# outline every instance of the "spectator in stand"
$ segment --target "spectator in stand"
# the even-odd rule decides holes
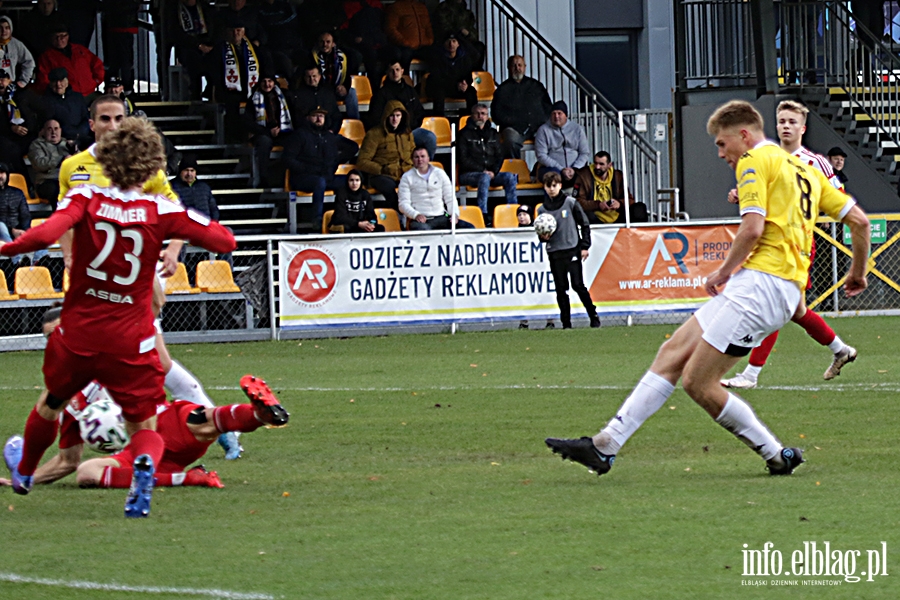
[[[430,47],[434,42],[434,38],[429,14],[426,6],[418,0],[397,0],[385,8],[385,16],[384,29],[389,42],[395,46],[400,53],[400,61],[404,69],[408,71],[411,60],[419,55],[420,50]]]
[[[123,80],[118,74],[112,73],[108,73],[106,77],[104,88],[104,93],[120,98],[125,106],[125,116],[146,116],[145,112],[135,109],[134,103],[127,97]]]
[[[477,202],[484,216],[485,225],[490,226],[491,220],[488,208],[488,192],[490,186],[503,186],[507,204],[518,204],[516,188],[518,181],[516,174],[499,172],[503,162],[503,153],[499,135],[488,119],[489,110],[485,104],[476,104],[464,128],[459,132],[456,145],[459,179],[460,185],[477,186],[478,190]]]
[[[388,102],[395,100],[402,103],[408,114],[414,140],[416,146],[425,146],[429,151],[429,156],[434,156],[437,148],[437,141],[434,133],[421,127],[424,116],[424,109],[418,97],[418,93],[404,78],[404,69],[399,59],[392,57],[388,61],[385,79],[380,88],[373,88],[376,90],[369,106],[367,128],[381,125],[384,108]]]
[[[385,232],[384,226],[378,223],[371,195],[362,185],[362,175],[359,170],[353,169],[347,174],[346,184],[336,190],[334,209],[329,230],[333,233],[360,233]]]
[[[625,197],[623,172],[614,169],[610,154],[605,151],[600,151],[593,156],[593,163],[577,170],[574,185],[574,195],[592,224],[613,223],[626,223],[625,212],[623,208]],[[629,191],[630,222],[648,222],[647,206],[642,202],[636,203],[633,194]]]
[[[426,94],[433,100],[433,111],[435,115],[441,116],[445,115],[445,98],[465,98],[467,112],[471,112],[472,108],[477,102],[477,92],[473,86],[472,72],[476,62],[475,50],[465,42],[457,38],[456,34],[450,33],[443,42],[441,47],[432,49],[428,58],[429,74],[426,83]]]
[[[412,152],[414,148],[414,140],[408,126],[409,116],[403,104],[396,100],[390,100],[383,109],[381,125],[367,131],[357,158],[357,168],[368,175],[368,184],[382,194],[388,207],[398,210],[398,196],[395,188],[403,174],[412,168]]]
[[[304,55],[304,51],[298,14],[294,4],[287,0],[261,0],[258,9],[259,21],[268,37],[267,48],[272,57],[275,73],[288,78],[294,71],[294,64]]]
[[[224,127],[226,139],[233,142],[245,142],[246,140],[241,122],[240,105],[249,99],[259,80],[261,66],[255,46],[246,38],[243,23],[239,17],[231,14],[226,22],[225,37],[208,55],[212,60],[208,70],[210,79],[214,88],[214,100],[225,105]]]
[[[35,62],[32,54],[25,45],[19,39],[12,37],[13,27],[9,16],[0,16],[0,67],[9,73],[18,87],[23,88],[31,82],[35,68]]]
[[[847,155],[845,151],[836,146],[830,149],[827,154],[828,159],[833,168],[834,175],[837,177],[842,186],[848,181],[848,177],[843,171]]]
[[[380,86],[380,82],[384,69],[388,51],[388,42],[384,30],[384,10],[380,0],[344,0],[342,6],[346,19],[339,27],[337,34],[343,48],[355,51],[359,56],[357,63],[361,62],[365,66],[372,90],[377,90]]]
[[[568,119],[568,109],[565,101],[558,101],[552,107],[549,120],[539,128],[535,136],[535,148],[538,164],[538,178],[542,180],[545,174],[552,171],[561,174],[563,189],[571,188],[575,178],[575,170],[584,167],[590,159],[590,151],[584,129],[581,125]]]
[[[459,219],[460,213],[452,183],[444,170],[430,165],[430,157],[426,148],[416,147],[412,157],[414,168],[406,171],[400,179],[399,188],[399,210],[407,218],[410,230],[438,230],[451,229],[452,223],[456,223],[456,228],[465,229],[473,229],[475,225]]]
[[[138,31],[138,12],[143,0],[106,0],[103,4],[102,18],[103,28],[103,42],[105,65],[108,70],[119,74],[123,80],[126,94],[131,93],[133,89],[135,77],[134,68],[134,38]]]
[[[6,164],[0,162],[0,241],[10,242],[17,238],[30,228],[31,224],[30,211],[24,193],[17,188],[8,185],[10,170]],[[28,257],[19,255],[11,258],[13,266],[27,266],[32,263]],[[35,264],[38,265],[47,254],[47,250],[39,250],[34,253]]]
[[[522,56],[514,55],[508,59],[509,78],[497,87],[491,105],[491,112],[494,123],[499,127],[504,147],[504,155],[508,158],[521,158],[521,149],[526,140],[533,139],[537,131],[546,121],[550,115],[552,103],[546,89],[542,83],[525,75],[526,62]]]
[[[105,68],[101,60],[84,46],[70,41],[67,24],[58,24],[49,35],[50,45],[39,58],[35,87],[37,92],[44,92],[49,82],[49,73],[53,70],[61,67],[66,69],[72,90],[86,96],[94,92],[104,80],[105,74]]]
[[[0,115],[0,161],[10,165],[14,172],[29,176],[23,158],[30,144],[36,137],[36,116],[28,101],[29,91],[21,89],[12,82],[10,73],[5,70],[0,70]]]
[[[444,0],[433,12],[432,22],[435,39],[444,39],[451,33],[456,34],[461,41],[463,40],[474,49],[479,59],[473,63],[473,71],[481,68],[486,49],[484,44],[479,41],[476,32],[477,27],[474,13],[466,6],[466,0]]]
[[[225,32],[234,22],[240,22],[245,30],[245,37],[258,49],[266,45],[268,41],[267,33],[260,23],[259,13],[256,6],[247,6],[247,0],[228,0],[226,7],[221,8],[216,16],[216,32]]]
[[[334,175],[338,162],[338,136],[325,127],[327,112],[324,108],[317,108],[310,111],[304,124],[291,136],[286,141],[282,158],[286,168],[290,170],[290,189],[312,193],[315,218],[315,229],[320,229],[323,216],[324,195],[326,190],[332,188],[335,179]]]
[[[360,148],[355,142],[339,135],[340,128],[343,120],[332,88],[323,82],[319,68],[314,64],[307,64],[302,74],[302,79],[294,90],[289,91],[289,102],[293,115],[307,115],[314,109],[325,109],[328,113],[324,124],[331,132],[338,134],[339,154],[339,163],[346,163],[351,162]]]
[[[317,41],[317,47],[312,52],[312,60],[318,67],[322,75],[323,83],[332,87],[336,99],[345,102],[347,118],[360,119],[358,99],[356,90],[351,87],[352,75],[358,71],[358,65],[352,64],[345,53],[336,46],[333,34],[327,31],[320,34]]]
[[[55,211],[60,190],[58,178],[61,164],[64,160],[75,152],[75,144],[63,139],[60,125],[56,120],[50,119],[45,122],[38,138],[33,141],[29,147],[28,156],[35,174],[34,183],[37,196],[49,202],[53,211]]]
[[[21,15],[17,29],[17,36],[29,49],[33,56],[40,56],[48,46],[48,32],[52,31],[62,20],[57,9],[56,0],[38,0],[31,10]]]
[[[88,106],[83,95],[70,89],[66,68],[59,67],[50,71],[49,82],[43,97],[44,103],[44,113],[47,119],[54,119],[60,124],[63,139],[77,145],[80,137],[90,136],[89,113]]]
[[[63,21],[68,24],[72,42],[85,47],[89,46],[94,33],[96,16],[100,11],[100,0],[57,0],[59,10]],[[120,0],[108,0],[113,3]]]
[[[172,189],[177,195],[186,208],[191,208],[215,221],[219,221],[219,210],[210,186],[204,182],[197,179],[198,160],[194,154],[185,154],[178,166],[178,177],[170,181]]]
[[[292,134],[294,127],[291,111],[283,93],[276,81],[274,73],[270,69],[265,69],[258,85],[243,113],[245,128],[251,138],[256,169],[253,187],[270,188],[271,184],[268,173],[270,163],[269,158],[272,148],[276,145],[284,146],[288,137]]]
[[[191,100],[197,101],[201,99],[202,77],[206,75],[207,63],[206,58],[216,45],[215,33],[213,29],[216,14],[214,6],[205,1],[191,0],[179,0],[168,4],[171,8],[168,12],[169,35],[172,39],[176,58],[188,73]]]

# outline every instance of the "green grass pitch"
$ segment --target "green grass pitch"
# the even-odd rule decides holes
[[[742,394],[783,443],[804,447],[808,461],[792,477],[769,477],[760,459],[713,421],[679,389],[622,450],[612,471],[601,478],[550,453],[542,439],[594,434],[614,413],[674,326],[431,335],[171,347],[172,355],[198,376],[218,405],[244,401],[236,381],[247,372],[267,379],[292,415],[289,427],[246,434],[244,458],[229,463],[214,445],[203,462],[220,473],[225,489],[157,488],[148,520],[126,520],[122,514],[125,490],[78,490],[72,477],[20,497],[0,488],[0,598],[105,599],[124,598],[477,599],[834,598],[900,598],[900,501],[897,461],[900,318],[856,318],[830,321],[842,338],[859,349],[860,358],[831,383],[821,380],[831,354],[788,324],[760,380],[762,387]],[[849,584],[841,577],[744,577],[743,544],[760,551],[767,541],[784,556],[783,570],[790,570],[792,553],[810,541],[845,552],[860,551],[855,574],[866,569],[867,550],[887,549],[888,575]],[[0,378],[0,437],[20,431],[40,386],[40,353],[3,354]],[[73,588],[73,581],[118,586],[110,590]],[[841,581],[829,587],[803,585],[805,580]]]

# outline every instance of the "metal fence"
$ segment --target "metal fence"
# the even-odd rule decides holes
[[[279,241],[312,241],[312,236],[281,236],[277,239],[260,236],[242,236],[230,264],[227,257],[218,259],[203,251],[189,249],[184,256],[184,269],[167,282],[167,302],[161,314],[166,340],[171,343],[266,340],[293,337],[326,337],[418,332],[442,332],[459,330],[456,325],[390,326],[379,328],[351,328],[282,333],[279,329],[278,285],[280,268],[277,249]],[[835,315],[900,314],[900,214],[870,215],[873,225],[873,245],[868,289],[858,297],[846,299],[840,288],[850,261],[850,251],[843,238],[843,226],[826,219],[821,219],[816,231],[816,257],[806,301],[814,310]],[[42,349],[41,320],[44,311],[62,299],[67,284],[58,248],[37,261],[39,266],[14,265],[10,259],[0,258],[0,266],[6,281],[6,289],[0,287],[0,351]],[[659,312],[628,312],[627,308],[611,316],[604,316],[604,325],[681,323],[690,315],[690,311],[674,312],[661,306]],[[516,322],[471,324],[459,328],[467,330],[486,330],[516,327]]]

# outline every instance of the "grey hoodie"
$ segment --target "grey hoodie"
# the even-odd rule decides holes
[[[576,169],[583,167],[591,160],[591,153],[583,126],[570,119],[560,128],[553,126],[549,120],[539,128],[535,136],[535,149],[538,162],[545,167],[561,169],[568,167]]]
[[[30,82],[35,68],[35,62],[31,52],[27,49],[23,43],[14,37],[11,37],[9,41],[4,45],[0,47],[0,68],[7,71],[14,82],[21,82],[26,84]],[[12,31],[12,23],[9,16],[0,16],[0,22],[5,21],[9,23],[10,29]]]

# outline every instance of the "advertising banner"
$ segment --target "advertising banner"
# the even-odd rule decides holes
[[[558,317],[555,288],[544,249],[531,229],[498,231],[485,230],[398,235],[317,238],[303,243],[283,242],[279,244],[279,276],[281,327],[285,329],[537,319]],[[583,263],[584,279],[601,315],[691,309],[707,298],[703,288],[704,279],[719,266],[730,248],[737,226],[700,226],[696,227],[622,228],[594,228],[589,258]],[[573,316],[586,314],[575,293],[569,290]]]

